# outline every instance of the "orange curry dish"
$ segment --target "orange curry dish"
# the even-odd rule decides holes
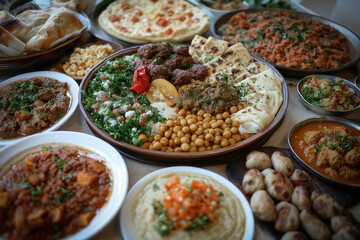
[[[89,225],[98,211],[107,201],[110,196],[111,188],[111,180],[109,171],[101,161],[99,156],[87,151],[75,148],[46,146],[39,152],[27,155],[22,161],[17,163],[5,175],[0,178],[0,235],[8,239],[59,239],[75,233]]]
[[[332,178],[351,183],[360,182],[360,131],[355,129],[338,123],[330,122],[316,122],[314,123],[310,123],[297,130],[291,140],[291,143],[297,155],[316,170],[323,174]]]

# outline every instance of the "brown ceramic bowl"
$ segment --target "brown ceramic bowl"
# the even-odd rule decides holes
[[[279,70],[282,74],[299,79],[306,76],[314,74],[323,74],[329,75],[334,73],[339,72],[352,66],[356,64],[360,59],[360,38],[354,33],[352,31],[341,25],[328,19],[318,16],[306,13],[283,9],[263,8],[256,8],[252,9],[246,9],[236,10],[228,13],[221,16],[213,22],[211,26],[211,30],[215,37],[222,40],[222,36],[219,32],[219,27],[230,20],[231,17],[240,12],[249,13],[261,13],[265,11],[276,12],[289,12],[294,13],[297,19],[306,19],[315,20],[325,24],[329,25],[337,30],[346,37],[347,41],[349,45],[350,57],[350,61],[341,67],[337,68],[329,69],[309,70],[305,70],[296,68],[291,68],[280,65],[270,63]]]
[[[202,152],[162,152],[153,150],[145,149],[120,141],[114,139],[109,134],[95,126],[89,114],[85,109],[83,104],[84,98],[82,91],[87,89],[90,81],[94,76],[98,69],[108,61],[120,58],[126,55],[131,55],[137,53],[139,46],[125,49],[116,53],[115,53],[96,65],[85,77],[81,83],[79,94],[79,104],[81,112],[93,133],[111,144],[125,155],[136,160],[154,164],[165,163],[182,163],[187,162],[208,164],[209,163],[221,163],[231,161],[238,151],[248,150],[251,148],[259,147],[266,142],[279,126],[280,126],[285,114],[288,104],[288,89],[285,80],[277,70],[267,63],[261,60],[257,60],[267,65],[274,73],[282,78],[283,84],[283,102],[277,114],[271,123],[261,132],[245,140],[228,147]]]
[[[105,40],[100,39],[96,39],[94,42],[88,43],[79,46],[77,46],[81,48],[85,48],[89,47],[93,45],[99,45],[110,44],[114,50],[115,52],[119,51],[123,49],[123,46],[119,43],[114,42],[110,42]],[[81,80],[86,76],[78,76],[68,75],[63,69],[63,65],[67,60],[70,57],[71,53],[65,58],[60,60],[61,61],[50,70],[54,71],[59,72],[67,75],[76,80]]]

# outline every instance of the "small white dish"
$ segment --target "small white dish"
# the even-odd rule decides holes
[[[76,146],[94,153],[101,156],[103,159],[105,164],[110,171],[112,182],[112,191],[109,199],[92,220],[89,225],[78,232],[65,238],[66,240],[84,239],[88,239],[99,231],[109,223],[118,212],[125,198],[128,187],[128,173],[126,165],[122,157],[116,149],[104,141],[94,136],[83,133],[66,131],[58,131],[54,132],[43,133],[30,136],[0,150],[0,177],[15,163],[27,154],[31,153],[31,149],[39,145],[54,146],[61,144],[72,146]]]
[[[11,83],[21,80],[28,79],[34,77],[48,77],[56,80],[60,82],[66,82],[68,85],[70,97],[71,98],[69,107],[67,112],[60,120],[50,127],[43,130],[40,133],[45,132],[53,131],[57,129],[61,126],[72,116],[76,109],[78,104],[78,95],[79,87],[76,81],[70,77],[64,74],[56,72],[50,71],[39,71],[35,72],[31,72],[15,76],[4,81],[0,83],[0,89]],[[8,145],[16,142],[30,136],[25,136],[23,137],[19,137],[11,139],[0,139],[0,146]]]
[[[136,239],[134,230],[132,222],[133,222],[133,205],[135,201],[136,195],[152,180],[158,176],[163,174],[174,173],[194,173],[198,175],[204,175],[209,177],[216,181],[227,188],[230,191],[239,199],[243,209],[245,216],[246,221],[245,226],[245,231],[242,239],[253,239],[255,225],[254,224],[254,218],[249,203],[245,197],[237,187],[225,178],[211,171],[200,168],[194,167],[170,167],[161,169],[153,172],[147,175],[142,178],[132,187],[127,196],[121,210],[120,217],[120,224],[122,235],[125,240],[132,240]]]

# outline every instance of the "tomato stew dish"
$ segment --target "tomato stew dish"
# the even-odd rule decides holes
[[[229,41],[233,44],[241,42],[248,48],[251,53],[271,63],[285,67],[306,70],[323,70],[339,68],[351,61],[350,58],[349,48],[346,37],[337,30],[329,25],[310,19],[297,19],[295,13],[284,11],[265,11],[261,12],[249,13],[240,12],[232,16],[228,22],[221,25],[217,32],[225,40]]]
[[[66,114],[70,104],[70,98],[68,92],[68,87],[67,83],[58,81],[47,77],[35,77],[30,79],[17,81],[6,86],[0,91],[0,139],[10,139],[22,136],[26,136],[37,133],[52,126]]]
[[[111,188],[111,177],[109,171],[103,163],[98,155],[85,150],[72,147],[62,146],[57,147],[43,146],[41,151],[29,154],[9,170],[0,180],[0,234],[9,239],[59,239],[75,233],[84,227],[88,226],[101,207],[105,204],[110,196]]]

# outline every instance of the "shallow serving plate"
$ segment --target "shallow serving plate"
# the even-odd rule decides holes
[[[307,101],[303,96],[300,91],[301,88],[306,81],[306,80],[310,78],[319,79],[326,79],[333,82],[334,81],[339,78],[343,80],[349,87],[349,88],[353,89],[356,95],[360,98],[360,90],[351,82],[345,79],[336,76],[326,75],[312,75],[302,78],[297,84],[297,92],[303,103],[306,107],[315,112],[321,114],[325,115],[338,116],[343,116],[358,110],[360,109],[360,105],[359,105],[355,108],[351,110],[338,111],[334,110],[330,110],[323,108],[315,106]]]
[[[53,125],[49,128],[43,130],[42,132],[47,132],[52,131],[57,129],[65,123],[72,115],[75,111],[78,104],[78,95],[79,87],[77,83],[73,79],[68,76],[64,74],[50,71],[40,71],[36,72],[32,72],[19,75],[15,76],[0,83],[0,89],[11,83],[21,80],[28,79],[34,77],[49,77],[61,82],[66,82],[68,85],[68,91],[71,98],[67,113],[58,121]],[[14,143],[24,138],[27,138],[28,136],[20,137],[10,139],[0,139],[0,145],[6,145]]]
[[[122,234],[125,240],[131,240],[135,239],[135,234],[133,228],[132,220],[133,214],[133,205],[136,195],[144,188],[147,183],[158,176],[162,174],[171,173],[184,173],[188,172],[207,176],[218,182],[224,186],[234,194],[240,201],[244,211],[246,220],[245,226],[245,230],[244,234],[243,239],[253,239],[255,225],[254,224],[254,218],[249,204],[246,198],[240,190],[227,179],[211,171],[200,168],[194,167],[168,167],[153,172],[147,175],[141,179],[132,187],[127,196],[121,211],[120,218],[120,225]]]
[[[312,172],[318,177],[331,183],[343,187],[360,187],[360,181],[359,179],[359,183],[349,183],[336,179],[330,177],[326,175],[321,173],[315,169],[311,166],[305,161],[295,152],[294,147],[291,143],[291,140],[294,135],[295,132],[299,129],[310,123],[311,123],[333,122],[343,124],[349,127],[351,127],[359,131],[360,131],[360,125],[359,125],[352,121],[341,118],[335,117],[316,117],[314,118],[310,118],[302,121],[293,126],[288,133],[287,137],[287,141],[290,148],[291,152],[294,157],[301,165],[305,167]]]
[[[230,161],[230,159],[223,156],[220,158],[217,156],[232,153],[238,150],[242,150],[264,144],[281,124],[285,114],[288,104],[288,89],[285,81],[281,74],[273,67],[267,63],[261,60],[257,60],[267,65],[276,75],[280,76],[282,80],[283,102],[277,114],[271,123],[261,132],[245,140],[228,147],[215,150],[200,152],[188,152],[184,153],[178,152],[162,152],[148,149],[144,149],[112,138],[109,134],[95,126],[88,112],[86,111],[82,102],[84,98],[82,91],[87,89],[91,79],[92,79],[99,68],[107,62],[116,58],[120,58],[126,55],[131,55],[137,53],[139,46],[125,49],[114,54],[105,59],[94,67],[85,77],[80,86],[79,97],[79,104],[81,112],[90,128],[93,133],[110,143],[124,154],[136,160],[143,161],[150,163],[175,162],[192,162],[209,163],[213,162],[217,163]]]
[[[76,43],[86,32],[90,24],[90,21],[86,14],[75,13],[84,25],[83,29],[81,33],[47,50],[48,51],[29,53],[31,54],[26,55],[11,57],[0,57],[0,70],[21,69],[37,68],[40,66],[44,66],[49,65],[53,62],[61,58],[66,51],[74,47]]]
[[[330,74],[334,73],[339,72],[352,66],[356,64],[360,59],[360,38],[354,33],[352,31],[341,25],[328,19],[318,16],[306,13],[293,11],[293,10],[278,9],[266,8],[257,8],[251,9],[236,10],[223,15],[214,21],[211,26],[211,30],[215,37],[222,40],[222,36],[218,32],[219,27],[223,24],[227,22],[234,15],[240,12],[251,13],[261,13],[265,11],[278,12],[286,11],[294,13],[298,19],[309,19],[318,21],[327,24],[336,29],[346,37],[349,45],[350,55],[350,61],[342,67],[338,68],[323,70],[303,70],[295,68],[283,67],[285,66],[270,63],[278,69],[284,75],[296,78],[301,78],[313,74]]]
[[[102,140],[91,135],[77,132],[63,131],[57,131],[35,135],[22,140],[14,144],[8,146],[0,150],[0,176],[2,176],[10,167],[22,158],[23,156],[17,155],[22,152],[25,154],[30,154],[32,148],[41,145],[49,146],[65,145],[79,147],[87,150],[99,155],[103,158],[105,164],[111,172],[112,186],[112,193],[107,202],[99,211],[88,226],[75,234],[69,236],[65,239],[73,240],[78,239],[88,239],[99,231],[109,223],[121,207],[126,195],[128,187],[128,173],[125,162],[117,150],[107,143]],[[9,162],[10,159],[15,161]]]
[[[122,50],[123,48],[121,44],[100,39],[97,38],[94,42],[83,44],[85,45],[77,46],[81,48],[86,48],[91,46],[94,45],[99,45],[110,44],[114,50],[116,52]],[[61,59],[61,61],[50,70],[54,71],[59,72],[67,75],[76,80],[81,80],[86,76],[77,76],[69,75],[64,71],[62,66],[65,63],[72,53],[71,53],[66,57]]]
[[[228,10],[223,10],[212,8],[209,7],[204,4],[199,0],[188,0],[188,1],[197,6],[201,8],[211,19],[215,19],[222,15],[236,9]],[[246,9],[248,5],[246,1],[242,1],[242,4],[245,6],[237,9]]]

